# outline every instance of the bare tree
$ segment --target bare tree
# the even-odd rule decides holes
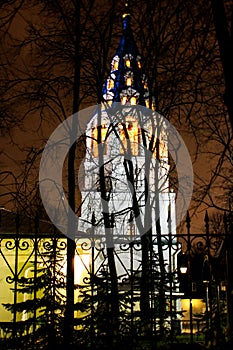
[[[29,148],[23,166],[23,176],[14,174],[14,198],[20,206],[24,202],[24,208],[29,207],[26,201],[21,201],[26,192],[31,199],[37,191],[32,189],[28,182],[35,183],[37,163],[33,161],[40,156],[50,130],[69,116],[88,104],[102,101],[101,87],[106,73],[111,52],[110,43],[113,47],[118,40],[121,7],[111,2],[102,6],[98,1],[72,1],[64,3],[59,1],[45,2],[41,0],[32,5],[36,15],[31,19],[27,9],[29,3],[25,1],[14,1],[6,2],[2,17],[4,25],[2,30],[6,31],[19,13],[25,18],[26,35],[16,42],[4,60],[2,71],[5,76],[1,96],[4,108],[2,113],[8,117],[4,119],[8,127],[8,121],[25,120],[24,127],[28,133],[27,123],[39,115],[38,127],[34,135],[39,131],[38,149]],[[144,57],[144,67],[150,77],[149,86],[155,101],[156,110],[160,112],[184,132],[193,136],[195,150],[194,160],[199,159],[204,145],[204,152],[209,144],[208,152],[217,159],[217,166],[208,181],[203,182],[202,175],[196,178],[198,183],[197,200],[198,204],[215,205],[212,196],[216,182],[222,174],[225,161],[231,160],[231,134],[228,129],[229,122],[224,108],[222,96],[224,92],[222,75],[219,71],[220,63],[209,4],[202,1],[180,1],[173,3],[164,0],[154,1],[135,1],[131,0],[132,23],[140,49]],[[142,238],[143,252],[143,274],[141,286],[141,305],[144,315],[148,315],[149,303],[148,267],[150,263],[151,234],[149,230]],[[67,191],[70,205],[74,211],[78,211],[77,190],[75,175],[77,148],[74,143],[69,154],[68,167],[68,184]],[[69,241],[69,280],[67,326],[73,328],[73,271],[74,243]],[[112,306],[115,313],[114,320],[118,319],[118,300],[116,271],[114,261],[114,251],[111,247],[108,251],[112,282]],[[134,186],[135,170],[129,157],[125,162],[125,170],[129,183]],[[99,169],[101,194],[103,199],[107,199],[106,174],[104,167]],[[231,76],[232,69],[227,58],[224,68],[228,97],[233,87],[227,78]],[[110,208],[106,208],[105,223],[106,235],[111,227]],[[136,217],[139,207],[136,199],[131,207]],[[17,53],[17,61],[21,64],[13,66],[12,52]],[[160,265],[164,275],[164,261],[160,249]],[[212,141],[218,142],[218,149],[212,149]],[[101,133],[99,129],[98,142],[101,151]],[[222,38],[230,44],[229,33]],[[229,115],[231,110],[229,99],[226,99]],[[150,152],[153,143],[145,145]],[[222,57],[226,57],[227,48],[223,50]],[[157,227],[158,237],[160,232],[158,220]],[[216,6],[216,2],[212,0],[212,6]],[[162,287],[161,295],[165,293]]]
[[[232,130],[233,128],[233,110],[232,99],[231,97],[233,93],[233,70],[232,66],[233,54],[233,8],[231,3],[222,1],[211,0],[211,4],[214,24],[216,32],[216,36],[218,41],[223,71],[224,75],[225,85],[225,89],[224,100],[227,108]]]

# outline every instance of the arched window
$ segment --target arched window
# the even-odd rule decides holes
[[[137,103],[137,98],[134,96],[130,98],[130,104],[132,105],[136,105]]]
[[[133,222],[129,222],[128,227],[128,236],[132,237],[132,239],[135,235],[135,224]]]
[[[109,90],[114,88],[114,80],[110,78],[109,78],[107,82],[107,89]]]
[[[96,158],[98,157],[98,129],[97,127],[93,127],[91,133],[91,151],[92,155]],[[107,153],[107,139],[106,141],[107,131],[108,129],[106,125],[105,124],[101,126],[101,141],[103,145],[104,143],[104,155],[108,154]]]
[[[131,65],[130,59],[126,59],[125,61],[125,65],[128,69],[129,67],[130,69]]]
[[[129,150],[128,149],[129,146],[132,153],[132,155],[137,156],[140,145],[138,144],[139,138],[139,132],[138,123],[136,119],[132,117],[127,117],[125,123],[120,123],[119,126],[120,138],[122,143],[121,144],[120,154],[124,154],[125,150]]]
[[[121,99],[121,104],[124,105],[127,103],[127,96],[122,96]]]
[[[115,56],[112,61],[111,67],[112,66],[111,68],[113,68],[110,70],[114,71],[118,70],[119,66],[119,57],[117,56]]]
[[[126,80],[126,84],[127,86],[131,86],[132,84],[132,78],[131,77],[127,77]]]

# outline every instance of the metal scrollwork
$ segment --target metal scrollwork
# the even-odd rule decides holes
[[[25,240],[24,241],[20,240],[19,243],[19,249],[22,251],[24,251],[28,249],[29,247],[29,242]]]
[[[9,284],[12,284],[15,280],[15,278],[11,276],[7,276],[6,278],[6,282]]]
[[[120,250],[123,251],[128,251],[130,247],[130,243],[121,243],[120,246]]]
[[[141,243],[139,242],[134,242],[133,247],[135,251],[139,252],[141,249]]]
[[[87,285],[90,284],[91,280],[90,277],[84,277],[82,281],[83,281],[83,283]]]
[[[47,251],[51,251],[53,247],[53,245],[51,241],[44,241],[43,244],[43,248]]]
[[[91,246],[91,241],[87,241],[89,242],[85,241],[81,243],[81,249],[85,251],[86,251],[90,250]]]
[[[59,250],[60,251],[65,251],[67,247],[67,243],[63,240],[58,240],[57,243],[57,247]]]
[[[12,250],[16,248],[16,240],[8,240],[10,241],[6,241],[5,244],[5,248],[8,250]]]
[[[96,242],[95,247],[96,250],[99,251],[99,252],[104,250],[105,246],[104,242],[102,242],[102,241],[98,239]]]

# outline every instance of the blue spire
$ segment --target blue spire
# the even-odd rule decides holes
[[[120,43],[116,52],[116,54],[123,55],[131,53],[134,57],[138,56],[139,54],[137,46],[134,40],[134,39],[130,23],[131,17],[129,14],[125,14],[124,16],[123,14],[123,33],[121,38]]]
[[[117,51],[113,57],[110,69],[110,73],[103,87],[103,99],[109,103],[120,102],[123,104],[129,104],[133,105],[137,104],[149,106],[149,92],[147,84],[147,79],[142,69],[141,58],[136,44],[133,35],[130,23],[131,18],[129,14],[125,13],[123,16],[123,31]]]

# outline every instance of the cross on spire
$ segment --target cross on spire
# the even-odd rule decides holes
[[[124,9],[123,18],[129,15],[130,15],[129,10],[129,2],[126,0],[125,1]]]

